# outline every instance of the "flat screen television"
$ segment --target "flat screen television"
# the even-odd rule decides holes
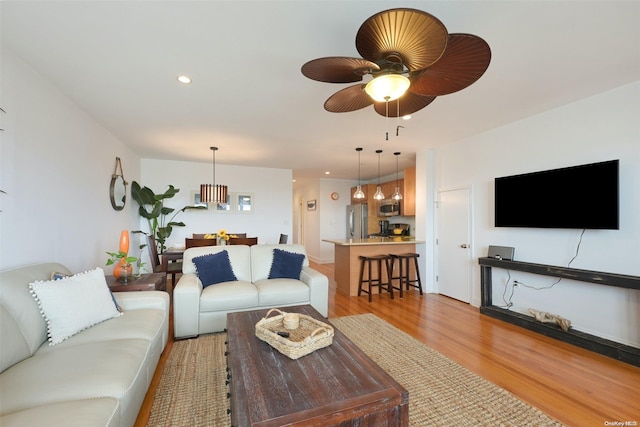
[[[504,177],[495,178],[495,227],[554,228],[579,229],[619,229],[619,159],[602,162]]]

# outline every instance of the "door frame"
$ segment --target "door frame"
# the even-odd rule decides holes
[[[469,304],[476,306],[474,303],[476,294],[473,271],[473,262],[475,250],[473,221],[474,215],[473,192],[473,184],[440,188],[436,190],[435,205],[434,226],[435,230],[434,243],[435,263],[434,267],[435,273],[434,277],[435,285],[435,289],[440,295],[440,284],[438,280],[440,264],[440,248],[438,243],[440,236],[440,195],[442,192],[462,190],[468,190],[468,202],[469,210],[468,223],[469,243],[470,247],[468,252],[469,256],[468,269],[468,276]]]

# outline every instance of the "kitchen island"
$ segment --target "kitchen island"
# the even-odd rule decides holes
[[[337,290],[342,293],[351,296],[358,296],[358,291],[360,268],[360,261],[359,256],[369,256],[385,254],[403,254],[412,252],[416,252],[416,244],[424,244],[424,241],[418,241],[411,237],[404,236],[398,237],[391,237],[375,237],[363,239],[337,239],[333,240],[327,239],[323,240],[324,242],[333,243],[335,247],[334,257],[335,261],[335,278],[337,285]]]

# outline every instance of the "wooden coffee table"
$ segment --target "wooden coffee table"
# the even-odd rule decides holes
[[[266,315],[268,309],[228,314],[228,353],[227,360],[230,377],[231,420],[234,427],[252,426],[275,427],[284,425],[299,426],[331,426],[335,425],[382,426],[408,426],[408,392],[337,329],[331,345],[295,360],[290,359],[255,336],[255,324]],[[312,306],[283,307],[283,311],[306,314],[329,324]]]

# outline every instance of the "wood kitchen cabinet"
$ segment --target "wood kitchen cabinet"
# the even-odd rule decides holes
[[[404,173],[403,204],[401,207],[401,212],[403,216],[415,216],[415,206],[416,184],[416,166],[405,168]]]
[[[384,199],[390,199],[395,190],[395,185],[396,181],[395,180],[379,184],[384,195]]]
[[[379,220],[383,218],[378,218],[378,201],[373,198],[377,188],[377,184],[366,184],[367,190],[366,192],[363,185],[363,190],[367,196],[368,212],[368,234],[377,233],[380,231]]]

